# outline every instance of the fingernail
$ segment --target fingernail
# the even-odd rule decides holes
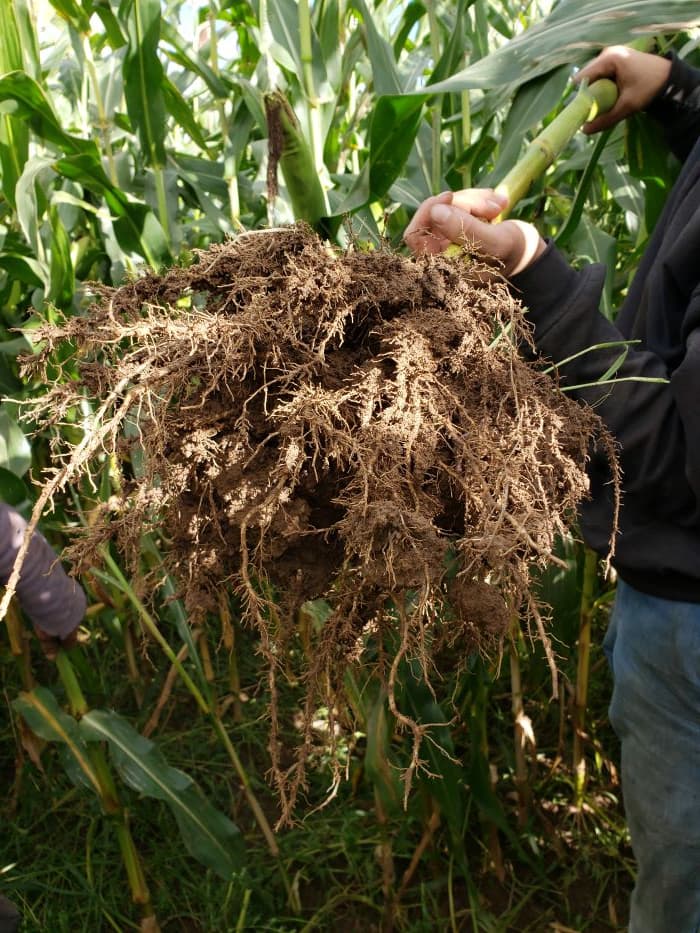
[[[431,207],[430,216],[432,221],[438,224],[444,224],[449,221],[453,213],[452,209],[446,205],[442,204],[438,204]]]
[[[496,210],[500,212],[507,203],[507,199],[503,198],[502,200],[488,199],[486,203],[491,208]]]

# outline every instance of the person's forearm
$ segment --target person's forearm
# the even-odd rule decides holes
[[[17,590],[17,595],[23,610],[33,624],[55,638],[64,638],[74,631],[84,616],[86,605],[85,595],[79,584],[65,573],[54,551],[42,535],[35,531],[23,565]],[[0,503],[0,584],[6,584],[12,571],[17,554],[22,544],[27,524],[18,512],[5,504]]]

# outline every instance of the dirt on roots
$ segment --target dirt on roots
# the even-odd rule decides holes
[[[56,471],[44,487],[44,502],[68,482],[103,469],[106,453],[120,475],[113,496],[69,550],[79,569],[100,563],[99,547],[113,541],[134,575],[144,574],[139,558],[143,533],[156,531],[193,625],[218,611],[220,593],[229,586],[240,598],[243,619],[257,630],[272,693],[271,766],[287,815],[304,781],[304,764],[314,744],[312,721],[319,705],[336,711],[347,665],[362,663],[369,645],[400,724],[414,730],[414,767],[424,729],[396,706],[394,688],[401,661],[417,659],[428,678],[434,656],[448,647],[461,654],[498,647],[516,612],[543,626],[527,581],[530,565],[546,560],[587,489],[585,464],[595,442],[612,449],[597,415],[563,395],[552,378],[521,357],[522,347],[532,356],[525,315],[506,287],[479,263],[440,258],[408,258],[389,251],[333,251],[304,226],[247,234],[197,254],[193,265],[143,277],[117,288],[101,288],[87,315],[40,327],[43,350],[26,361],[26,370],[53,383],[30,414],[44,427],[74,422],[75,408],[91,398],[94,412],[83,439],[66,449],[66,431],[56,432]],[[307,690],[300,741],[291,762],[280,754],[276,684],[295,646]],[[299,643],[300,608],[320,599],[329,616]],[[57,360],[71,379],[55,379]]]

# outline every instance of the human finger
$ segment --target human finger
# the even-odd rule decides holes
[[[455,207],[462,209],[484,220],[494,220],[508,205],[508,197],[503,193],[491,188],[471,188],[453,192],[451,204]]]
[[[438,236],[431,227],[430,210],[435,204],[449,204],[452,199],[452,192],[448,191],[426,199],[419,207],[405,231],[403,237],[404,241],[414,253],[440,253],[449,245],[449,241],[445,241],[443,237]]]
[[[479,249],[492,256],[498,256],[496,249],[499,239],[498,233],[494,234],[499,225],[491,225],[466,209],[452,205],[439,204],[431,207],[430,214],[431,227],[436,235],[443,237],[450,243],[458,243],[465,244],[473,248]]]

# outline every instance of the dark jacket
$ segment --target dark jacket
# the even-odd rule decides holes
[[[665,382],[623,381],[613,385],[576,390],[575,395],[593,404],[619,443],[623,482],[623,501],[613,563],[622,578],[641,591],[671,599],[700,602],[700,142],[700,72],[674,58],[668,83],[648,111],[663,125],[670,147],[685,162],[614,325],[608,322],[598,310],[604,275],[602,266],[592,265],[575,272],[551,243],[535,263],[511,281],[527,308],[538,350],[556,362],[592,345],[623,339],[637,339],[614,378],[644,377],[662,378]],[[604,456],[596,452],[590,465],[591,497],[582,507],[581,524],[586,543],[601,553],[607,552],[611,534],[613,509],[609,470]],[[560,368],[562,385],[579,385],[599,380],[621,353],[621,347],[593,351]]]

